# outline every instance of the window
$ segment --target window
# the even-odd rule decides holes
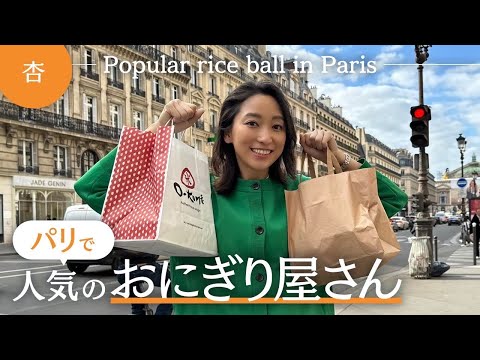
[[[134,125],[137,129],[142,130],[144,130],[144,125],[143,112],[134,110],[133,113],[133,117]]]
[[[84,55],[84,63],[85,69],[87,72],[88,73],[93,73],[94,60],[93,59],[93,50],[91,49],[85,48]]]
[[[119,77],[120,73],[119,71],[118,64],[110,67],[109,75],[108,75],[111,81],[115,82],[119,81]]]
[[[152,88],[153,95],[156,97],[160,97],[161,96],[160,87],[160,82],[159,78],[153,77]]]
[[[216,131],[217,113],[215,111],[211,111],[210,114],[210,126],[211,130],[210,131],[215,133]]]
[[[111,126],[115,128],[121,128],[122,126],[121,109],[120,105],[115,104],[111,104],[110,107],[110,116]]]
[[[208,57],[213,56],[213,50],[211,48],[207,48],[208,56],[210,56]]]
[[[404,176],[405,174],[405,172],[402,168],[401,172],[401,176]]]
[[[232,85],[228,84],[227,87],[227,95],[229,95],[233,90],[233,89]]]
[[[199,87],[198,74],[198,70],[194,67],[192,65],[191,70],[191,84],[196,87]]]
[[[176,99],[180,98],[177,96],[179,95],[178,92],[178,87],[177,85],[173,85],[172,88],[172,99]]]
[[[84,120],[88,121],[91,124],[95,122],[96,122],[96,114],[97,110],[96,108],[97,104],[96,101],[96,97],[85,95],[84,96]]]
[[[195,149],[200,150],[198,151],[203,151],[203,144],[202,140],[198,139],[196,139],[195,142]]]
[[[302,120],[303,122],[304,118],[304,113],[301,109],[300,114],[300,120]]]
[[[97,154],[91,150],[87,150],[82,154],[81,165],[81,169],[82,175],[84,174],[99,160]]]
[[[67,161],[67,148],[62,146],[55,145],[54,148],[54,175],[59,175],[65,176],[66,174],[68,164]]]
[[[294,80],[292,79],[290,79],[290,90],[295,93],[295,89],[296,85]]]
[[[216,78],[212,76],[210,78],[209,88],[209,92],[212,94],[216,94]]]
[[[136,90],[141,90],[142,88],[141,74],[138,74],[132,73],[132,88]],[[137,75],[137,78],[134,78],[135,75]]]
[[[171,57],[176,60],[177,58],[177,48],[174,46],[172,46],[171,49]]]
[[[33,173],[38,174],[38,167],[35,166],[37,162],[36,159],[36,148],[34,142],[25,140],[18,140],[18,171],[21,172]]]
[[[54,113],[61,115],[68,115],[68,91],[58,99],[54,104]]]

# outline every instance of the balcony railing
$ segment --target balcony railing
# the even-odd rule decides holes
[[[145,91],[134,87],[131,87],[131,93],[134,94],[144,97],[145,97]]]
[[[295,123],[297,126],[302,128],[306,130],[310,130],[311,129],[307,122],[303,120],[299,119],[295,117]]]
[[[37,109],[32,109],[20,107],[14,104],[4,101],[0,101],[0,118],[3,118],[27,123],[31,123],[48,127],[61,129],[81,134],[93,135],[109,139],[118,140],[120,137],[121,129],[95,123],[88,121],[46,111]]]
[[[203,130],[205,130],[205,126],[203,121],[200,120],[195,123],[195,128]]]
[[[108,78],[107,79],[107,84],[116,88],[123,90],[124,88],[124,86],[122,82]]]
[[[381,169],[386,172],[388,172],[395,175],[399,177],[401,177],[401,174],[395,171],[384,166],[377,163],[376,165],[375,163],[375,167],[379,169]]]
[[[24,172],[38,175],[39,173],[39,167],[37,166],[26,166],[18,165],[18,172]]]
[[[358,150],[357,149],[343,143],[339,141],[337,141],[337,145],[345,150],[347,150],[355,154],[358,154]]]
[[[54,176],[63,176],[68,178],[72,178],[72,170],[70,169],[67,170],[63,169],[54,169]]]
[[[210,96],[216,97],[216,98],[220,100],[220,99],[219,95],[210,91],[209,90],[207,94]]]
[[[163,97],[153,94],[152,95],[152,100],[162,104],[165,104],[165,99]]]
[[[89,70],[82,68],[81,69],[81,76],[83,76],[91,79],[97,81],[99,80],[99,74],[92,71],[93,70]]]

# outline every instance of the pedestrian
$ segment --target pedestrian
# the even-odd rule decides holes
[[[157,261],[159,255],[155,255],[146,253],[138,253],[137,256],[128,256],[130,267],[137,265],[137,269],[130,272],[130,280],[141,277],[146,277],[150,279],[156,287],[161,287],[161,277],[163,265]],[[131,311],[132,315],[171,315],[173,308],[172,304],[158,304],[154,314],[149,314],[151,310],[148,304],[135,304],[131,304]],[[125,283],[125,272],[122,271],[125,269],[125,261],[117,268],[117,279],[121,285]],[[133,282],[130,287],[129,292],[131,298],[136,297],[133,290],[134,286],[137,286],[137,291],[144,292],[142,285],[146,283]],[[156,268],[153,272],[147,268],[141,269],[145,265],[152,265]],[[168,281],[170,274],[167,268],[167,275],[165,281]],[[168,297],[171,297],[171,289],[169,286]]]
[[[414,218],[409,217],[408,222],[409,220],[409,229],[411,233],[411,234],[415,234],[416,232],[415,227],[415,223]]]
[[[470,234],[472,234],[472,238],[471,239],[476,249],[476,257],[480,256],[479,251],[480,228],[480,220],[475,210],[473,210],[472,213],[473,214],[472,218],[470,222]],[[476,236],[474,239],[473,234],[473,226],[474,222],[476,225]]]
[[[212,199],[218,249],[218,256],[222,262],[228,262],[235,254],[244,261],[227,270],[235,270],[226,283],[224,278],[218,278],[218,270],[209,270],[206,266],[216,265],[214,257],[170,257],[171,285],[179,296],[177,290],[205,298],[205,291],[214,296],[229,296],[233,298],[250,298],[262,292],[268,280],[272,281],[262,297],[275,298],[280,283],[290,282],[290,278],[280,280],[280,258],[288,258],[287,217],[284,190],[296,190],[300,181],[296,171],[295,150],[297,139],[290,107],[280,88],[271,82],[247,82],[232,91],[223,102],[212,157]],[[174,304],[174,314],[335,314],[333,304],[186,304]],[[90,169],[75,185],[75,190],[92,208],[102,210],[116,154],[115,148]],[[345,171],[371,167],[366,160],[356,161],[338,148],[333,133],[327,130],[316,129],[300,135],[299,143],[307,154],[326,163],[326,150],[328,146]],[[146,129],[153,132],[173,118],[176,132],[181,131],[193,125],[204,113],[203,109],[177,99],[166,104],[158,121]],[[388,217],[391,217],[403,208],[408,200],[407,195],[385,176],[377,172],[378,193]],[[267,275],[267,268],[256,264],[254,273],[247,273],[247,260],[251,258],[256,261],[266,261],[271,271]],[[327,297],[324,286],[316,286],[318,296]],[[283,286],[282,297],[292,297]],[[186,272],[194,264],[196,271]]]

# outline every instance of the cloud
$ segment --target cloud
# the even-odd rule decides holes
[[[412,155],[418,153],[418,149],[413,148],[410,141],[411,131],[409,125],[411,120],[410,107],[419,104],[418,75],[417,66],[385,66],[384,63],[413,63],[414,57],[413,46],[390,46],[378,47],[375,53],[368,55],[376,61],[377,69],[376,74],[365,74],[343,75],[331,70],[328,74],[322,74],[322,57],[299,46],[274,46],[271,51],[275,53],[274,49],[285,54],[297,55],[299,60],[312,60],[314,72],[309,75],[309,84],[317,86],[317,94],[327,94],[334,103],[342,107],[343,115],[353,126],[364,127],[367,132],[392,149],[397,148],[407,148]],[[423,70],[424,102],[432,107],[432,119],[430,123],[430,145],[426,150],[429,155],[430,172],[436,177],[447,168],[453,170],[460,167],[460,154],[455,140],[461,132],[467,139],[467,149],[465,155],[465,164],[471,161],[473,153],[480,157],[480,111],[480,66],[425,66]]]
[[[342,52],[344,48],[343,47],[335,46],[337,47],[333,47],[329,49],[329,52],[332,54],[336,54]]]
[[[388,46],[383,46],[380,51],[383,53],[394,52],[401,49],[405,48],[405,45],[386,45]]]

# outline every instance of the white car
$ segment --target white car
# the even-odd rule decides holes
[[[404,217],[396,216],[391,217],[391,219],[396,222],[399,228],[404,230],[409,229],[409,221]]]
[[[124,259],[138,257],[138,253],[137,252],[114,247],[112,251],[104,258],[96,260],[67,260],[67,268],[72,271],[78,274],[83,274],[90,265],[111,265],[112,270],[116,270],[124,261]],[[96,212],[88,205],[74,205],[67,208],[64,216],[64,220],[94,220],[101,221],[101,215]]]

